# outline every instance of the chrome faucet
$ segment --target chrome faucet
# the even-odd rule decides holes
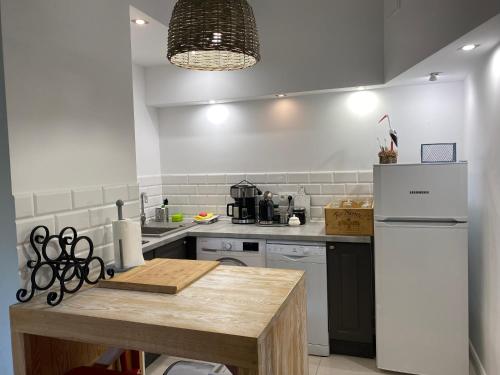
[[[145,212],[145,203],[148,203],[148,197],[146,193],[144,192],[140,194],[141,202],[141,216],[140,214],[141,227],[145,226],[147,219]]]

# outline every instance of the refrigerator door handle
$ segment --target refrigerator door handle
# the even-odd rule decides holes
[[[376,221],[375,225],[379,227],[429,227],[450,228],[464,228],[468,225],[466,222],[450,221]]]
[[[379,216],[375,216],[375,221],[380,222],[395,222],[399,223],[403,222],[416,223],[466,223],[468,218],[464,217],[457,218],[455,217],[431,217],[427,218],[417,217],[391,217]]]

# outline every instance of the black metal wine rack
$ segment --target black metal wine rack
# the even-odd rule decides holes
[[[50,235],[49,229],[42,225],[34,228],[30,235],[30,244],[35,255],[34,259],[27,260],[27,268],[31,270],[30,283],[27,289],[22,288],[17,291],[16,297],[19,302],[27,302],[31,300],[37,291],[46,291],[52,289],[57,282],[60,290],[51,290],[47,295],[47,303],[51,306],[57,306],[63,299],[65,294],[72,294],[77,292],[85,283],[93,285],[97,284],[101,279],[111,278],[115,275],[113,269],[106,269],[102,259],[94,255],[94,248],[92,240],[86,236],[78,236],[76,229],[72,227],[66,227],[57,235]],[[86,256],[77,256],[78,245],[85,245]],[[98,266],[96,274],[90,272],[94,266]]]

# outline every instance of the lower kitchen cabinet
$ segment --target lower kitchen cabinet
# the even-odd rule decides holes
[[[148,252],[144,253],[144,259],[149,260],[157,258],[182,259],[196,259],[196,237],[187,237],[175,241],[159,247]]]
[[[327,246],[328,277],[329,323],[330,347],[331,353],[368,357],[375,357],[375,323],[374,300],[374,261],[373,244],[367,243],[329,242]]]
[[[157,258],[182,259],[196,259],[196,237],[186,237],[162,246],[147,252],[143,254],[145,260],[151,260]],[[159,354],[149,353],[145,353],[145,366],[148,366],[158,358],[161,356]]]

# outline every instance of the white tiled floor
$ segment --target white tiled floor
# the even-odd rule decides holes
[[[361,375],[384,374],[389,375],[398,373],[383,371],[377,369],[375,360],[355,357],[333,355],[329,357],[323,357],[309,356],[309,375]],[[168,357],[163,356],[146,370],[146,375],[162,375],[168,365],[164,364],[168,362]],[[476,375],[471,366],[470,375]]]
[[[375,360],[345,356],[333,355],[329,357],[320,357],[310,356],[309,365],[309,375],[355,375],[388,374],[400,374],[379,370],[377,369]],[[476,375],[471,365],[470,371],[470,375]]]

